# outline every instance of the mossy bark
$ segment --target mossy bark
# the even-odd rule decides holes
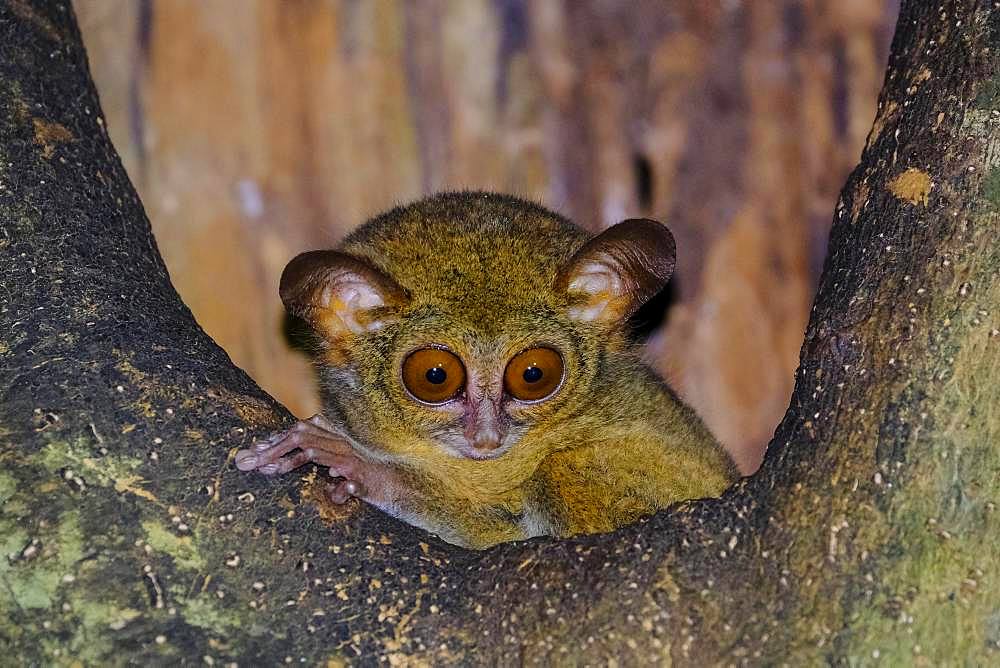
[[[171,287],[143,210],[109,141],[71,9],[65,2],[2,0],[0,12],[0,645],[19,663],[113,664],[204,660],[317,663],[454,660],[483,663],[674,660],[679,663],[991,663],[1000,659],[1000,530],[996,508],[1000,485],[1000,168],[995,128],[1000,120],[1000,9],[985,1],[904,2],[878,117],[862,160],[843,191],[790,405],[760,471],[717,500],[689,503],[613,534],[505,545],[483,553],[464,552],[361,506],[342,511],[314,503],[313,472],[272,481],[242,474],[230,462],[234,450],[291,421],[288,413],[267,396],[200,330]]]

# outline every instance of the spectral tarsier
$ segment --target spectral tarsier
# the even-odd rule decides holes
[[[456,544],[477,549],[527,537],[609,531],[682,499],[719,495],[737,476],[735,465],[698,418],[638,356],[624,321],[667,283],[676,262],[673,236],[655,220],[629,219],[592,238],[568,220],[537,205],[508,196],[471,192],[442,194],[381,214],[349,235],[338,250],[309,251],[294,258],[281,275],[280,295],[288,311],[304,319],[316,333],[315,361],[323,394],[323,412],[236,455],[238,469],[271,475],[288,472],[310,461],[328,468],[334,480],[326,489],[336,504],[355,497]]]

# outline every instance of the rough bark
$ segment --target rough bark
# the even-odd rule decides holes
[[[793,398],[760,471],[717,500],[688,503],[613,534],[505,545],[483,553],[464,552],[361,506],[344,513],[313,503],[312,473],[270,481],[236,472],[229,457],[253,437],[287,423],[290,415],[255,386],[200,329],[171,287],[143,210],[108,139],[71,9],[65,2],[0,1],[0,393],[0,642],[18,662],[101,663],[188,661],[343,662],[446,660],[483,663],[670,660],[682,663],[952,662],[995,663],[1000,643],[1000,537],[996,509],[1000,471],[1000,223],[1000,168],[994,129],[1000,117],[1000,9],[985,1],[904,2],[875,128],[837,207],[825,268],[804,343]]]

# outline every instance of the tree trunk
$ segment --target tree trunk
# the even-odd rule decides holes
[[[1000,120],[999,9],[982,1],[904,2],[874,130],[837,207],[826,264],[802,351],[793,399],[760,471],[717,500],[688,503],[613,534],[503,545],[484,553],[465,552],[360,505],[343,511],[314,502],[314,473],[272,481],[238,472],[230,462],[234,450],[290,421],[288,413],[256,387],[199,328],[172,288],[145,215],[108,138],[71,8],[63,2],[0,0],[0,332],[0,501],[0,643],[21,663],[220,661],[293,662],[458,661],[492,663],[672,660],[682,663],[995,662],[1000,652],[1000,532],[996,510],[1000,471],[1000,223],[1000,169],[993,129]]]

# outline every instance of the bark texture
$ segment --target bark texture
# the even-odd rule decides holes
[[[0,11],[0,642],[18,662],[49,664],[202,661],[345,663],[460,661],[474,663],[674,661],[678,663],[994,663],[1000,651],[1000,532],[996,509],[1000,479],[1000,173],[995,129],[1000,121],[1000,9],[984,1],[904,2],[874,129],[837,206],[827,259],[802,351],[793,398],[760,471],[717,500],[689,503],[613,534],[505,545],[483,553],[464,552],[361,506],[343,512],[314,503],[313,473],[270,481],[237,472],[229,460],[235,449],[291,420],[289,414],[255,385],[197,325],[172,288],[143,210],[109,141],[71,9],[67,3],[3,0]]]
[[[306,2],[263,0],[88,0],[76,3],[85,42],[112,139],[141,196],[176,288],[201,325],[261,386],[301,418],[318,410],[312,370],[281,336],[283,310],[274,290],[285,262],[302,250],[328,247],[371,214],[440,189],[472,187],[524,194],[565,213],[594,231],[628,217],[653,217],[669,222],[681,249],[666,326],[648,345],[649,356],[750,472],[788,404],[799,346],[824,255],[834,200],[863,148],[883,74],[898,0],[541,0],[326,0]],[[651,321],[663,319],[661,310],[647,309]]]

